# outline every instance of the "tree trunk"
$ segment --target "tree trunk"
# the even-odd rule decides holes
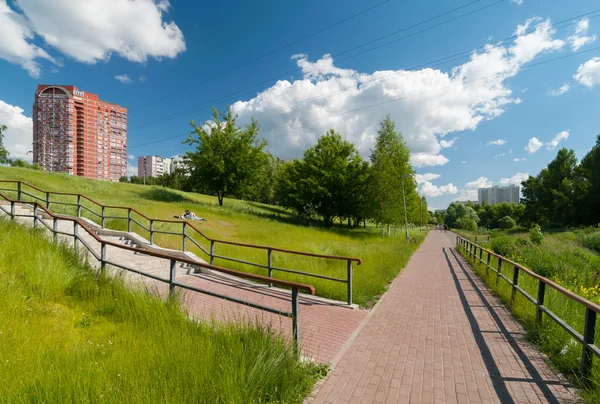
[[[366,230],[366,220],[367,219],[363,220],[363,226]]]
[[[352,227],[351,223],[351,219],[349,216],[348,218],[348,227]]]
[[[388,225],[388,237],[391,236],[391,227],[392,226]]]
[[[218,200],[219,206],[223,206],[223,195],[222,191],[218,191]]]
[[[384,238],[384,230],[385,226],[383,225],[382,224],[381,231],[381,237]]]

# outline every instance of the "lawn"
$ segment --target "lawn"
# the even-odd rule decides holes
[[[194,222],[208,237],[244,243],[256,244],[327,255],[347,256],[361,258],[364,264],[353,266],[353,302],[366,307],[372,306],[405,265],[425,235],[417,230],[411,230],[411,236],[417,239],[417,244],[406,244],[399,229],[398,236],[381,238],[380,229],[373,227],[353,229],[338,225],[330,229],[315,226],[299,224],[291,213],[279,207],[226,198],[223,207],[218,206],[216,197],[176,191],[164,188],[121,183],[112,183],[58,174],[53,174],[25,169],[0,167],[0,179],[24,181],[48,191],[70,192],[84,194],[103,204],[133,207],[152,218],[170,219],[188,209],[205,218],[208,222]],[[327,260],[273,253],[273,266],[345,279],[347,269],[345,261]],[[346,284],[317,278],[274,271],[274,277],[315,285],[316,295],[346,301]],[[217,244],[214,253],[267,265],[267,251]],[[214,264],[266,276],[267,269],[216,259]],[[157,235],[154,240],[156,244],[169,248],[182,248],[181,236]],[[126,230],[126,220],[106,220],[106,226],[113,229]],[[181,232],[181,225],[158,224],[154,229]],[[50,205],[53,212],[76,213],[60,205]],[[148,239],[150,234],[135,224],[132,230]],[[107,209],[105,213],[110,216],[126,216],[126,212]],[[203,258],[208,257],[188,241],[188,248]],[[194,238],[208,250],[210,244],[197,234]],[[88,218],[98,221],[92,214],[86,213]],[[148,228],[149,223],[136,216]],[[87,204],[99,213],[99,209]]]
[[[324,371],[322,366],[300,360],[290,342],[268,330],[256,325],[226,325],[210,322],[193,322],[182,309],[176,299],[162,301],[141,290],[129,290],[120,279],[99,278],[90,268],[83,266],[68,247],[51,243],[40,230],[28,229],[0,218],[0,381],[0,402],[97,403],[182,403],[186,402],[205,403],[301,402]]]
[[[600,232],[596,229],[560,230],[551,230],[544,233],[544,243],[539,246],[531,244],[528,240],[528,233],[522,229],[516,229],[509,232],[493,232],[489,243],[480,234],[478,244],[495,251],[552,280],[566,288],[600,305],[600,288],[599,283],[600,255],[593,249],[585,247],[595,245],[589,241],[594,240]],[[478,273],[492,290],[510,307],[513,313],[525,326],[529,339],[548,355],[552,364],[582,390],[582,395],[589,403],[600,403],[600,359],[594,358],[591,383],[585,383],[581,380],[579,370],[582,351],[581,345],[575,342],[568,333],[546,316],[540,326],[535,320],[535,306],[518,293],[514,304],[510,303],[512,288],[491,271],[486,271],[484,266],[467,257]],[[546,288],[546,295],[544,305],[581,334],[584,328],[585,308],[550,288]],[[538,281],[524,274],[519,277],[519,285],[532,296],[537,296]],[[506,277],[512,278],[512,268],[505,265],[502,272]],[[595,344],[600,347],[600,332],[596,332]],[[475,234],[463,233],[464,236],[474,241]],[[498,267],[497,259],[492,258],[491,264],[494,268]]]

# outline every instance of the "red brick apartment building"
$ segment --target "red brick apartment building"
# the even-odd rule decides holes
[[[99,100],[97,95],[81,91],[74,86],[56,85],[38,85],[33,106],[33,162],[41,165],[46,171],[61,172],[91,178],[116,181],[121,177],[127,175],[127,109],[112,103]]]

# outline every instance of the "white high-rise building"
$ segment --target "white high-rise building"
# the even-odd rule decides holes
[[[174,167],[172,158],[164,158],[157,156],[139,156],[138,159],[138,177],[142,178],[153,177],[157,177],[162,175],[166,173],[168,174],[172,173]]]
[[[485,202],[491,205],[500,204],[505,202],[510,203],[520,203],[520,186],[516,185],[510,185],[508,186],[496,186],[488,188],[478,188],[478,204],[482,205],[484,201]]]

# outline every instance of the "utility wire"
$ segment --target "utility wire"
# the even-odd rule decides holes
[[[278,75],[245,88],[233,92],[223,96],[165,116],[132,127],[129,129],[135,129],[168,119],[180,116],[188,112],[212,105],[235,95],[241,94],[249,91],[253,91],[273,81],[290,75],[302,71],[301,67],[291,71]],[[368,45],[377,41],[402,32],[444,16],[481,1],[477,0],[472,2],[414,24],[379,38],[357,46],[348,49],[339,53],[332,55],[334,57],[345,54]],[[423,32],[430,30],[475,13],[486,9],[504,2],[506,0],[499,0],[480,8],[439,23],[424,29],[397,39],[396,41],[408,38]],[[387,43],[347,57],[340,60],[341,61],[346,60],[371,51],[388,44]],[[305,74],[318,70],[315,68],[304,72]],[[170,98],[169,95],[163,99]]]
[[[170,98],[206,83],[214,80],[225,75],[238,70],[246,66],[294,45],[298,43],[322,33],[370,11],[394,0],[385,0],[381,2],[360,11],[346,18],[336,22],[319,30],[306,35],[292,42],[270,51],[249,61],[235,67],[234,67],[187,87],[167,96],[160,98],[130,110],[130,112],[136,111]]]
[[[486,76],[475,79],[464,81],[443,87],[419,93],[407,95],[376,103],[367,105],[353,109],[331,114],[330,116],[344,115],[350,113],[359,111],[374,107],[388,104],[414,97],[425,95],[478,81],[500,76],[506,74],[505,72],[495,74]],[[523,70],[530,68],[547,64],[569,58],[594,51],[600,50],[600,46],[594,48],[558,57],[528,65],[521,68]],[[175,136],[141,144],[130,147],[133,148],[154,144],[173,139],[182,137],[182,135]],[[307,120],[294,122],[293,125],[302,124],[321,120],[318,118]],[[265,133],[270,133],[277,129],[292,126],[289,124],[283,125],[273,129]]]

